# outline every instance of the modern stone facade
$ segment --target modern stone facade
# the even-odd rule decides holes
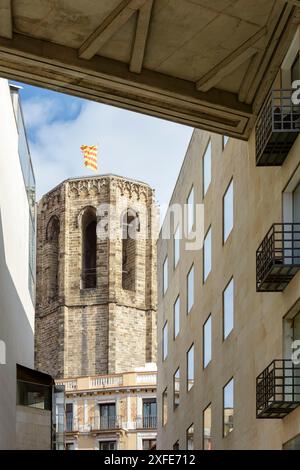
[[[34,174],[25,133],[25,128],[22,112],[22,105],[18,87],[14,85],[9,85],[8,81],[0,78],[0,117],[1,121],[0,132],[0,450],[15,450],[18,445],[18,439],[16,426],[17,418],[16,404],[17,388],[17,364],[33,368],[34,358],[34,314],[35,280],[34,272],[35,258],[34,250],[35,214]]]
[[[299,108],[291,102],[291,82],[300,78],[299,52],[300,48],[299,30],[282,65],[281,73],[273,85],[272,93],[248,142],[243,142],[211,133],[196,130],[193,135],[170,204],[186,205],[192,186],[195,192],[191,204],[204,204],[204,223],[205,245],[194,250],[187,250],[186,246],[189,236],[185,233],[180,241],[179,262],[174,264],[176,243],[173,238],[167,239],[159,238],[158,249],[158,449],[188,448],[225,450],[250,449],[300,449],[300,379],[299,358],[293,359],[293,342],[300,341],[300,167]],[[164,268],[166,256],[168,260],[168,282],[163,289]],[[175,335],[176,304],[178,309],[180,321]],[[194,265],[194,277],[187,276]]]
[[[157,209],[155,205],[153,190],[146,184],[111,175],[66,180],[42,198],[38,206],[37,237],[37,294],[35,351],[37,368],[51,374],[57,378],[126,372],[156,361],[156,229]],[[134,234],[128,237],[127,244],[121,235],[132,226]],[[124,284],[126,277],[130,282]]]

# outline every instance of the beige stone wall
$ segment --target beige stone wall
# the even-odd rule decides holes
[[[108,305],[89,305],[80,307],[70,307],[65,309],[65,328],[64,375],[69,377],[89,375],[90,371],[94,373],[106,373],[108,360]]]
[[[16,413],[16,450],[51,450],[51,411],[43,410],[35,408],[22,406],[17,406]]]
[[[272,360],[283,358],[283,318],[300,297],[300,273],[297,274],[282,293],[256,292],[256,250],[273,223],[282,221],[282,192],[299,165],[300,142],[298,138],[282,167],[255,167],[255,137],[253,133],[248,143],[230,139],[223,152],[221,136],[195,130],[171,202],[185,203],[192,184],[195,188],[195,201],[205,205],[205,231],[212,225],[212,270],[204,285],[202,280],[203,250],[184,251],[184,239],[181,243],[181,257],[177,268],[173,271],[173,240],[158,240],[158,283],[159,287],[158,334],[158,422],[161,423],[162,391],[168,386],[168,422],[165,428],[158,428],[158,445],[160,449],[171,449],[178,438],[181,450],[186,448],[186,431],[193,422],[195,432],[194,441],[196,450],[202,448],[203,410],[212,402],[212,439],[214,449],[281,449],[283,443],[300,433],[300,407],[282,420],[256,420],[256,378]],[[222,293],[232,275],[235,281],[234,312],[234,329],[224,342],[222,334]],[[222,433],[222,389],[230,378],[234,376],[234,430],[224,439]],[[234,184],[234,227],[226,243],[222,244],[222,198],[232,177]],[[202,157],[210,137],[212,141],[212,181],[204,200],[202,188]],[[203,370],[203,326],[210,313],[212,317],[212,362]],[[190,315],[186,314],[186,275],[193,261],[195,266],[195,303]],[[189,393],[186,389],[186,353],[193,342],[195,346],[195,384]],[[173,305],[179,292],[181,297],[181,329],[177,338],[173,341]],[[173,376],[178,366],[181,373],[180,406],[173,411]],[[169,287],[164,299],[161,294],[162,280],[162,263],[167,253],[169,257]],[[162,364],[162,328],[167,319],[169,326],[169,352],[167,360]]]
[[[153,358],[156,358],[156,330],[155,311],[150,311],[137,309],[125,306],[115,306],[114,310],[110,310],[110,321],[113,325],[108,329],[111,336],[110,343],[110,356],[112,361],[111,368],[115,367],[115,370],[110,372],[120,372],[126,370],[130,371],[137,367],[141,366],[142,363],[153,362]],[[133,354],[133,350],[138,353]]]
[[[67,180],[42,198],[38,208],[36,343],[36,365],[38,369],[50,373],[55,377],[67,377],[128,371],[131,367],[144,366],[145,362],[154,362],[156,358],[156,242],[153,224],[156,213],[152,206],[154,202],[154,194],[148,185],[114,176]],[[107,234],[114,233],[105,239],[97,237],[97,258],[96,262],[97,284],[96,289],[83,289],[82,278],[82,217],[87,207],[97,210],[100,204],[110,204],[112,209],[108,216]],[[135,257],[132,261],[132,269],[135,269],[135,290],[122,290],[122,217],[129,207],[138,213],[141,228],[136,237]],[[46,236],[49,222],[53,216],[58,218],[60,226],[58,242],[59,246],[57,279],[59,289],[54,293],[55,280],[53,264],[57,261],[56,250]],[[97,222],[102,223],[105,208],[97,214]]]

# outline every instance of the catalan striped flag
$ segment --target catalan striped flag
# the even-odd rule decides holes
[[[87,168],[88,167],[94,171],[98,171],[97,159],[98,147],[97,145],[91,146],[86,145],[82,145],[81,148],[84,158],[84,164]]]

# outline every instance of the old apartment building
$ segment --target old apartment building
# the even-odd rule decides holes
[[[153,446],[156,438],[156,274],[157,209],[154,199],[154,191],[146,184],[111,175],[66,180],[42,198],[38,206],[37,229],[37,292],[35,352],[37,369],[50,373],[57,379],[57,383],[66,383],[67,399],[65,421],[67,448],[105,449],[108,444],[117,448],[135,448],[146,444],[136,437],[138,420],[143,415],[133,410],[124,415],[123,411],[130,408],[130,404],[125,406],[125,401],[138,400],[140,409],[147,398],[151,412],[151,428],[145,430]],[[151,371],[151,384],[136,382],[135,371]],[[80,436],[71,435],[74,439],[69,440],[74,424]],[[135,434],[135,438],[122,439],[123,433]],[[77,385],[70,398],[69,383]],[[87,403],[83,417],[79,412],[87,398]],[[69,427],[71,415],[73,424]]]
[[[155,364],[148,364],[147,367],[139,368],[134,372],[107,375],[82,377],[71,379],[58,380],[57,382],[65,387],[66,399],[65,434],[65,450],[146,450],[155,449],[156,443],[157,414],[156,409],[156,388],[157,376]]]
[[[299,58],[300,36],[298,31],[284,60],[279,74],[261,111],[259,118],[248,142],[244,142],[203,131],[194,131],[170,204],[187,205],[187,217],[181,220],[170,216],[172,237],[165,240],[161,231],[158,246],[158,449],[300,449],[300,365],[292,359],[296,341],[300,340],[300,182],[300,106],[291,100],[293,81],[300,78]],[[188,251],[186,242],[191,238],[190,233],[203,229],[196,219],[196,209],[199,204],[204,204],[204,245]]]

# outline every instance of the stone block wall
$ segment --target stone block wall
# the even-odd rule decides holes
[[[36,320],[36,368],[52,374],[56,378],[119,372],[124,372],[156,360],[156,246],[154,193],[148,185],[111,175],[97,177],[67,180],[43,197],[38,207],[37,252],[37,297]],[[82,281],[83,233],[82,220],[84,213],[92,208],[97,214],[98,232],[96,266],[96,288],[85,289]],[[131,257],[130,271],[135,270],[133,290],[125,290],[122,285],[122,218],[129,208],[138,214],[140,229],[136,235],[134,251],[136,257]],[[49,225],[55,216],[59,224],[59,237],[53,240],[47,236]]]

